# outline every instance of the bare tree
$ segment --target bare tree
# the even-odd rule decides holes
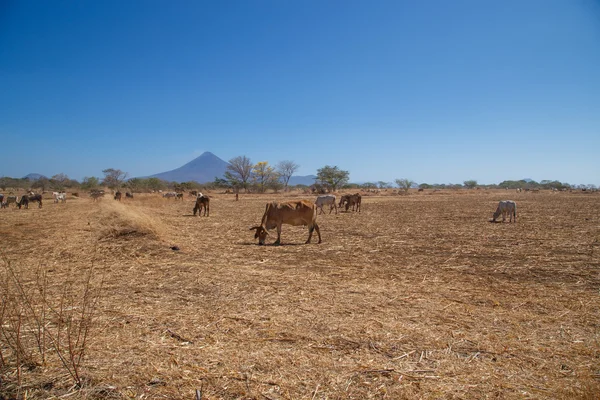
[[[403,178],[401,179],[396,179],[395,182],[400,189],[404,190],[405,193],[408,193],[408,191],[415,182],[409,179]]]
[[[102,171],[105,176],[103,180],[103,185],[104,185],[112,189],[119,189],[129,174],[118,169],[109,168]]]
[[[237,187],[242,186],[247,192],[248,181],[252,175],[252,171],[253,165],[251,161],[248,157],[244,156],[239,156],[230,160],[225,173],[225,178],[230,182],[232,186]]]
[[[277,164],[276,170],[284,184],[284,190],[287,191],[289,181],[292,175],[298,170],[300,166],[294,162],[288,160],[284,160]]]
[[[70,181],[67,175],[63,173],[53,175],[50,181],[53,185],[55,185],[58,190],[62,191],[69,182]]]

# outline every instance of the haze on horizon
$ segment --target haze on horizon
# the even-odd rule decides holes
[[[3,2],[0,6],[0,131],[3,159],[0,176],[21,177],[33,172],[51,176],[62,172],[79,181],[85,176],[101,176],[104,168],[118,168],[134,176],[146,176],[174,169],[209,151],[226,161],[243,154],[254,162],[292,160],[301,166],[296,175],[311,175],[326,164],[350,171],[351,182],[380,181],[408,178],[420,183],[459,183],[472,178],[483,184],[527,178],[600,185],[600,73],[600,3],[592,0],[543,0],[494,2],[429,0],[420,2],[403,1],[211,2],[184,1],[173,3],[106,0],[101,2]]]

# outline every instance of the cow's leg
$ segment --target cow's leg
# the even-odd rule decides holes
[[[274,243],[274,245],[280,245],[280,241],[282,225],[280,222],[277,226],[277,239]]]
[[[208,202],[205,206],[205,215],[208,216],[209,216],[209,204]]]
[[[322,243],[320,231],[318,224],[316,222],[312,225],[314,226],[309,227],[309,237],[306,243],[310,243],[311,238],[312,236],[313,230],[316,230],[318,237],[318,243]]]

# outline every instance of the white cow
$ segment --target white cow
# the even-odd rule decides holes
[[[52,193],[54,200],[54,202],[57,203],[60,201],[61,202],[66,202],[66,193],[64,192],[54,192]]]
[[[329,213],[331,214],[332,209],[336,208],[335,209],[337,215],[336,195],[321,195],[319,196],[318,196],[315,202],[317,209],[320,209],[320,214],[324,213],[323,206],[325,205],[329,205],[329,209],[330,209]]]
[[[509,222],[513,222],[513,217],[516,223],[516,211],[517,207],[515,202],[511,200],[505,200],[499,202],[497,209],[494,213],[493,216],[492,222],[496,222],[496,220],[502,213],[502,222],[504,222],[508,213],[509,216]]]

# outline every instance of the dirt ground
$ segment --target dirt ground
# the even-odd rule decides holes
[[[202,399],[596,399],[600,397],[600,195],[592,193],[516,193],[512,191],[465,191],[415,192],[406,196],[363,196],[361,212],[341,212],[317,216],[323,242],[305,245],[307,228],[283,226],[282,246],[257,246],[249,227],[259,224],[267,201],[315,197],[298,194],[242,195],[236,203],[234,196],[211,192],[210,217],[192,217],[193,199],[175,200],[149,194],[117,202],[111,199],[70,198],[64,205],[47,200],[42,208],[0,210],[0,266],[16,270],[27,288],[34,285],[34,271],[46,271],[49,302],[56,302],[63,287],[77,287],[91,269],[93,285],[100,293],[82,365],[83,387],[78,389],[57,358],[49,350],[47,362],[22,371],[19,388],[11,348],[0,338],[4,366],[0,372],[0,397],[119,399],[193,399],[197,390]],[[517,223],[488,223],[499,200],[514,199],[518,206]],[[273,243],[277,234],[273,230],[266,242]]]

